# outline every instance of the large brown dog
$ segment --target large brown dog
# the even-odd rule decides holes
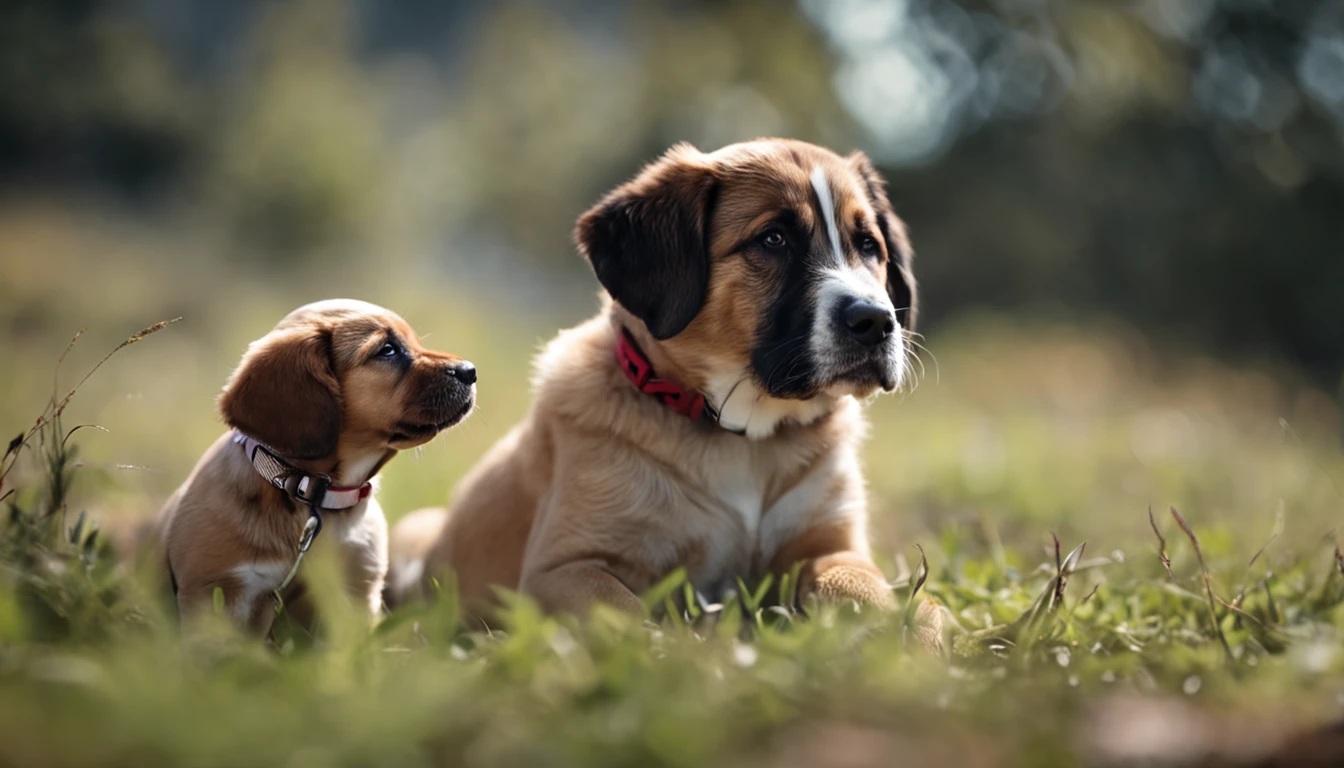
[[[420,445],[467,416],[474,405],[476,372],[471,364],[451,355],[424,349],[413,329],[395,313],[365,302],[332,299],[298,308],[250,347],[219,400],[220,413],[233,431],[221,435],[165,506],[159,522],[181,614],[210,605],[215,588],[221,588],[230,616],[251,630],[266,635],[273,621],[272,592],[281,588],[287,605],[302,617],[310,607],[302,601],[303,573],[293,573],[307,540],[317,548],[336,548],[345,568],[346,586],[357,603],[376,616],[387,566],[387,523],[372,493],[371,479],[400,450]]]
[[[898,388],[910,375],[909,335],[915,318],[915,286],[905,229],[888,202],[882,180],[862,153],[845,158],[797,140],[762,140],[730,146],[709,155],[679,144],[580,218],[575,236],[609,297],[596,317],[554,339],[536,361],[535,402],[530,412],[459,485],[450,510],[421,510],[399,524],[392,535],[392,594],[399,598],[422,590],[428,578],[453,569],[465,603],[474,613],[488,609],[495,585],[526,592],[548,610],[581,612],[596,600],[639,612],[638,594],[678,567],[711,599],[742,578],[782,572],[803,561],[801,594],[889,606],[892,592],[868,553],[865,487],[856,451],[866,428],[858,398]]]

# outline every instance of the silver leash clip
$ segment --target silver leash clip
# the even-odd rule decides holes
[[[304,526],[299,542],[298,552],[292,567],[282,582],[273,592],[277,605],[282,605],[280,593],[287,588],[297,574],[304,556],[322,529],[323,522],[319,509],[316,504],[309,504],[309,516]]]
[[[310,514],[306,522],[299,541],[299,555],[306,553],[322,528],[323,521],[321,516],[316,507],[310,507]]]

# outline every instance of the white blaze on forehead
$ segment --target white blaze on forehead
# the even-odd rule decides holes
[[[810,178],[813,187],[817,194],[831,247],[832,257],[837,264],[843,264],[844,258],[840,243],[839,231],[836,224],[835,206],[829,182],[824,170],[821,166],[817,166],[813,171]]]

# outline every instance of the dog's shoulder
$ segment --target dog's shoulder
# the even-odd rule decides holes
[[[557,400],[563,399],[561,390],[570,390],[582,393],[605,386],[610,379],[608,368],[614,368],[616,333],[606,313],[600,313],[578,325],[561,331],[543,347],[534,360],[532,386],[538,399]]]
[[[292,521],[293,516],[253,481],[255,471],[233,440],[232,433],[225,433],[204,453],[187,479],[165,503],[157,522],[169,550],[183,546],[203,546],[213,550],[262,545],[262,549],[280,552],[288,550],[303,522]]]
[[[660,405],[633,389],[618,368],[616,358],[617,332],[609,315],[603,312],[577,326],[562,331],[542,348],[535,360],[532,384],[534,395],[533,416],[547,426],[560,425],[635,440],[643,439],[643,431],[666,420]]]

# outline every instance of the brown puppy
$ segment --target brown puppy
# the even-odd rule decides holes
[[[610,299],[595,318],[554,338],[537,360],[532,411],[460,483],[449,511],[422,510],[394,531],[392,595],[400,598],[421,590],[427,578],[454,569],[466,606],[479,613],[489,607],[494,585],[521,590],[552,611],[582,611],[596,600],[639,612],[637,595],[677,567],[684,567],[696,588],[712,600],[736,581],[784,572],[802,561],[802,594],[888,606],[893,600],[885,578],[869,557],[865,488],[856,452],[866,428],[859,399],[900,386],[909,377],[909,334],[915,318],[915,286],[905,229],[888,202],[882,180],[862,153],[843,158],[817,146],[790,140],[764,140],[730,146],[709,155],[679,144],[580,218],[575,236]]]
[[[229,614],[240,624],[266,635],[274,617],[272,593],[280,588],[288,606],[301,592],[303,575],[291,573],[301,558],[301,540],[339,551],[351,595],[374,616],[378,612],[387,564],[387,524],[372,493],[371,479],[397,451],[421,445],[470,414],[475,398],[475,367],[455,356],[425,349],[413,329],[394,312],[360,301],[332,300],[307,305],[289,314],[268,334],[251,345],[219,400],[220,413],[232,430],[218,439],[167,503],[159,521],[181,614],[211,605],[214,590],[221,587]],[[302,601],[291,603],[302,614]]]

